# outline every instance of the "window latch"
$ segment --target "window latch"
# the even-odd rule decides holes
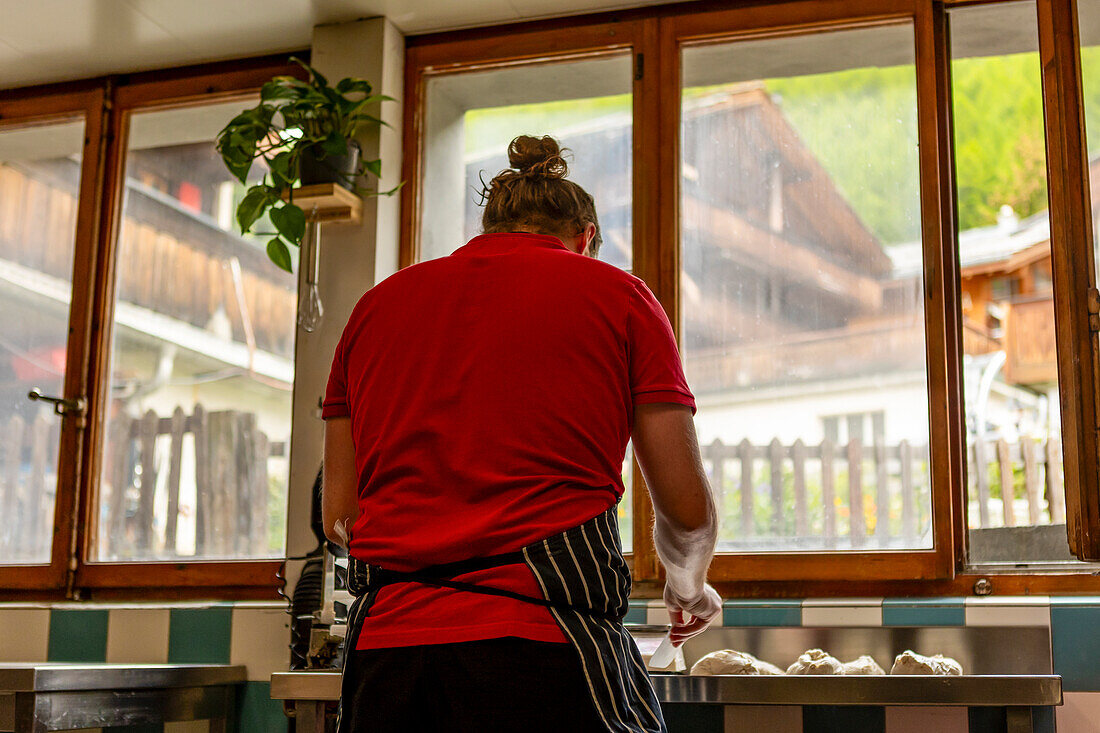
[[[26,396],[32,401],[44,401],[52,404],[56,414],[63,416],[67,416],[71,415],[80,418],[84,417],[86,410],[86,401],[83,397],[68,399],[46,395],[38,388],[34,388]]]

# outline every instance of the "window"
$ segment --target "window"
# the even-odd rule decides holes
[[[899,25],[686,47],[682,59],[681,151],[684,168],[695,172],[681,181],[681,337],[686,374],[700,404],[696,424],[721,517],[720,552],[932,548],[925,352],[918,177],[916,83],[912,25]]]
[[[505,149],[518,130],[553,135],[573,156],[566,155],[571,177],[595,197],[603,241],[601,258],[629,270],[631,263],[632,64],[630,55],[617,54],[606,58],[428,77],[426,82],[425,101],[424,170],[431,172],[425,177],[424,198],[432,204],[424,208],[421,224],[421,260],[447,255],[481,232],[480,193],[484,184],[509,165]]]
[[[130,117],[122,212],[119,230],[110,366],[95,543],[92,557],[99,561],[226,559],[280,557],[284,544],[296,306],[296,278],[270,263],[259,237],[240,237],[233,214],[245,188],[230,175],[212,145],[218,130],[238,112],[256,101],[244,99],[207,105],[134,112]]]
[[[296,280],[270,264],[260,245],[235,233],[234,210],[244,188],[231,180],[213,147],[215,134],[275,74],[300,73],[281,60],[258,60],[165,75],[138,75],[109,84],[83,84],[84,92],[44,89],[0,93],[0,299],[4,315],[0,338],[0,589],[34,589],[49,598],[105,593],[133,597],[202,595],[273,596],[284,545],[296,303]]]
[[[967,432],[969,560],[976,565],[996,563],[1011,565],[1071,560],[1066,535],[1054,314],[1050,235],[1037,22],[1034,2],[952,9],[949,13],[959,222],[960,283],[968,304],[963,310],[963,373]]]
[[[69,311],[73,288],[73,270],[84,131],[82,117],[41,125],[0,128],[0,311],[5,315],[0,324],[0,444],[0,548],[0,564],[49,564],[59,483],[59,451],[62,421],[46,402],[30,402],[26,396],[34,388],[49,396],[64,395],[67,366]]]
[[[707,470],[721,507],[720,551],[710,577],[734,595],[750,586],[752,593],[970,593],[979,573],[998,574],[997,592],[1048,592],[1054,588],[1100,589],[1071,551],[1096,552],[1083,527],[1100,537],[1092,346],[1084,337],[1088,289],[1095,283],[1087,227],[1097,217],[1089,199],[1079,211],[1086,178],[1077,174],[1074,124],[1096,120],[1091,54],[1100,39],[1100,5],[1080,0],[1084,111],[1075,108],[1071,3],[873,1],[859,4],[774,3],[699,12],[674,5],[639,12],[626,22],[564,24],[413,38],[409,43],[403,263],[445,254],[473,231],[477,212],[438,218],[435,202],[469,196],[471,176],[460,164],[439,165],[460,147],[446,135],[470,134],[489,94],[474,103],[464,97],[483,80],[532,79],[530,95],[542,94],[542,79],[569,78],[553,96],[515,102],[554,109],[554,98],[590,125],[594,100],[616,99],[627,91],[625,73],[633,70],[631,269],[650,285],[676,325],[689,380],[700,402],[696,418]],[[652,510],[644,491],[632,499],[634,577],[641,581],[661,580],[649,533]],[[526,127],[494,127],[486,142],[499,156],[514,133],[565,134],[557,118],[534,115],[532,107],[505,108]],[[594,81],[569,72],[632,57],[622,68],[624,85],[587,92]]]

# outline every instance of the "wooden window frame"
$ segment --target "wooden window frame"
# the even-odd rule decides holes
[[[186,561],[97,562],[90,560],[95,527],[112,335],[116,264],[130,115],[139,111],[201,105],[254,96],[273,75],[305,76],[303,70],[281,55],[173,69],[83,82],[0,92],[0,129],[7,125],[62,119],[83,113],[85,120],[84,162],[81,174],[65,396],[86,398],[88,406],[85,418],[64,417],[52,553],[49,565],[0,566],[0,598],[251,599],[275,599],[281,586],[281,559]]]
[[[94,271],[98,257],[97,236],[102,189],[104,88],[94,85],[67,85],[56,91],[34,89],[19,95],[7,93],[0,95],[0,129],[64,121],[81,117],[85,126],[77,206],[66,366],[62,396],[69,399],[86,395],[86,375],[81,367],[89,360],[94,322],[85,304],[91,299],[94,284],[85,274]],[[75,517],[79,514],[78,476],[86,442],[86,419],[72,414],[56,419],[61,421],[53,536],[49,564],[0,565],[0,590],[39,591],[64,588],[68,579]]]
[[[924,304],[929,406],[934,548],[925,552],[882,552],[735,554],[717,556],[711,570],[712,581],[726,596],[763,597],[926,595],[968,595],[978,580],[989,580],[997,594],[1098,592],[1100,581],[1093,568],[989,573],[968,566],[965,442],[960,301],[947,8],[1002,0],[798,0],[732,7],[695,3],[421,36],[407,39],[402,216],[400,266],[417,262],[425,82],[432,75],[526,63],[551,63],[627,47],[644,57],[644,71],[634,85],[634,272],[652,288],[678,330],[679,324],[679,139],[680,89],[679,52],[681,45],[891,23],[912,24],[915,45],[922,239],[924,243]],[[1096,330],[1100,330],[1100,300],[1094,282],[1089,210],[1080,97],[1080,71],[1074,0],[1037,0],[1049,166],[1061,165],[1061,181],[1051,180],[1052,223],[1060,381],[1074,382],[1061,396],[1068,515],[1076,509],[1083,521],[1070,527],[1078,537],[1073,547],[1100,557],[1100,471],[1097,464],[1098,384],[1083,375],[1100,375]],[[635,464],[632,567],[638,596],[659,598],[663,577],[651,540],[652,506]],[[1049,133],[1076,125],[1082,128],[1076,136]],[[599,45],[616,26],[620,29],[611,42]]]

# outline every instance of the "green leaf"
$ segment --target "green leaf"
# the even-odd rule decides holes
[[[376,177],[381,177],[381,160],[379,159],[366,161],[362,165],[363,169]]]
[[[247,233],[253,224],[263,215],[264,211],[278,199],[267,186],[258,185],[250,188],[238,206],[236,213],[238,224],[242,234]]]
[[[326,78],[310,65],[298,58],[291,56],[290,61],[297,64],[307,71],[310,77],[310,83],[319,88],[326,88],[329,86]]]
[[[382,192],[378,195],[388,196],[392,196],[404,187],[406,181],[402,181],[396,186],[388,191]]]
[[[369,95],[372,90],[370,83],[364,79],[356,78],[344,78],[336,83],[335,90],[342,94],[361,93]]]
[[[279,237],[275,237],[268,242],[266,248],[267,253],[272,262],[279,267],[289,273],[293,273],[291,259],[289,251],[286,245]]]
[[[272,174],[273,180],[276,186],[280,188],[292,186],[298,177],[293,165],[294,161],[294,157],[291,152],[284,150],[268,160],[267,162]]]
[[[348,152],[348,143],[347,139],[336,131],[332,131],[328,135],[321,143],[321,148],[326,154],[335,156],[344,155]]]
[[[270,218],[280,235],[289,242],[299,246],[305,234],[306,218],[302,209],[296,205],[289,203],[279,208],[270,211]]]

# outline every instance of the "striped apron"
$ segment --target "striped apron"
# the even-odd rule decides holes
[[[364,620],[381,587],[397,582],[412,582],[516,599],[548,608],[563,633],[577,653],[594,706],[609,731],[616,733],[668,733],[660,706],[636,644],[621,622],[628,608],[631,580],[618,537],[615,506],[579,526],[529,545],[515,552],[433,566],[410,572],[392,571],[349,557],[347,586],[356,599],[349,611],[345,654],[355,649]],[[532,571],[544,595],[539,598],[502,589],[452,580],[456,576],[482,569],[521,563]]]

